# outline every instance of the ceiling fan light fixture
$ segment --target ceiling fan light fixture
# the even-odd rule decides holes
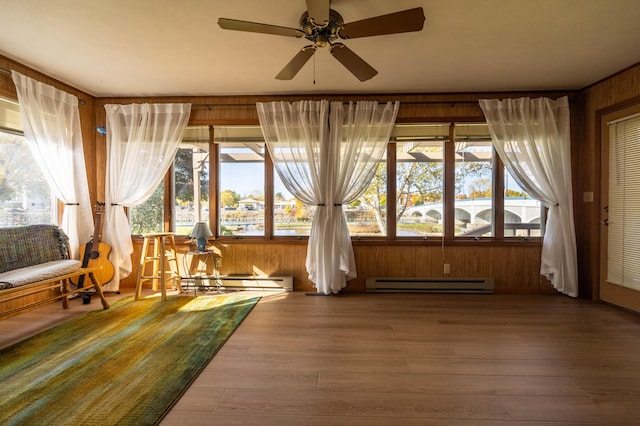
[[[328,43],[328,38],[326,35],[322,34],[318,34],[315,39],[315,46],[320,47],[320,48],[325,47]]]

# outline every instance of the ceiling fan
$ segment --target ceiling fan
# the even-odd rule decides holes
[[[314,43],[303,47],[281,71],[275,78],[282,80],[291,80],[314,54],[316,49],[329,45],[331,54],[357,78],[361,81],[368,80],[376,75],[377,71],[339,40],[417,31],[422,30],[425,19],[422,7],[415,8],[370,18],[345,24],[341,15],[330,7],[330,0],[306,0],[307,10],[302,15],[299,22],[299,28],[292,28],[239,20],[223,18],[219,18],[218,24],[222,29],[261,33],[299,38],[303,37]]]

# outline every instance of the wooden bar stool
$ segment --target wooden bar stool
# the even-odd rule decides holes
[[[144,238],[139,267],[135,297],[137,301],[141,296],[142,284],[146,281],[152,281],[152,290],[157,291],[159,286],[162,294],[161,297],[162,301],[166,301],[166,281],[172,281],[179,292],[181,289],[181,281],[178,264],[174,238],[174,234],[169,232],[163,233],[150,233],[142,235]],[[152,263],[152,271],[151,275],[145,275],[145,268],[148,263]],[[153,243],[153,251],[150,255],[150,243]]]

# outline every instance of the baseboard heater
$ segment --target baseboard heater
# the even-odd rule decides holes
[[[226,288],[232,290],[276,290],[293,291],[293,276],[263,276],[241,275],[224,275],[220,277],[221,285]]]
[[[493,293],[494,287],[494,278],[423,278],[401,277],[396,278],[392,277],[372,277],[366,279],[366,292],[396,292],[421,293]]]

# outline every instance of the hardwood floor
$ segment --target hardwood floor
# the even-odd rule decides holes
[[[62,323],[85,312],[93,310],[102,309],[102,305],[99,298],[93,295],[89,304],[83,304],[81,297],[72,298],[69,302],[69,309],[63,309],[61,300],[33,309],[27,310],[16,315],[5,318],[0,318],[0,349]],[[117,300],[128,295],[133,295],[133,289],[124,289],[120,294],[104,292],[106,300],[111,304]]]
[[[161,425],[400,425],[640,424],[640,316],[605,305],[558,295],[362,294],[316,297],[299,292],[265,296],[164,419]],[[1,346],[6,346],[5,333],[13,327],[44,328],[54,310],[62,311],[58,305],[44,307],[0,322]],[[88,305],[75,305],[68,312],[78,313]]]

